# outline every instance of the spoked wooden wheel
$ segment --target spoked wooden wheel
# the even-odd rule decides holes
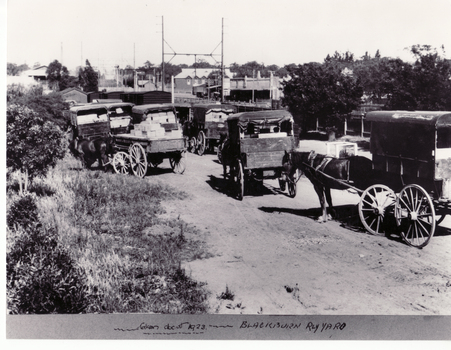
[[[233,176],[232,178],[236,187],[236,191],[237,197],[238,200],[242,200],[244,196],[244,174],[242,165],[241,160],[237,159],[233,167]]]
[[[197,139],[195,137],[191,137],[188,141],[188,145],[187,148],[188,152],[193,153],[196,149],[197,143]]]
[[[182,151],[180,154],[173,157],[169,159],[171,167],[174,173],[179,174],[183,174],[186,168],[186,152]]]
[[[278,180],[280,189],[281,191],[285,191],[286,187],[286,183],[287,183],[284,179],[280,178]]]
[[[290,198],[295,198],[297,193],[297,181],[299,176],[298,171],[297,169],[295,173],[294,174],[292,179],[291,177],[287,183],[288,191],[288,193]]]
[[[220,164],[222,164],[223,158],[222,160],[222,155],[223,143],[220,143],[217,147],[217,157]]]
[[[200,131],[197,138],[197,152],[199,156],[203,155],[205,151],[206,143],[205,135],[203,131]]]
[[[144,149],[140,144],[136,143],[131,146],[129,150],[131,167],[134,174],[139,177],[143,178],[145,176],[148,167],[147,156]]]
[[[129,154],[125,153],[127,152],[120,152],[116,153],[113,158],[112,164],[114,169],[116,173],[121,174],[128,174],[130,171],[131,167]]]
[[[395,218],[398,226],[399,226],[403,240],[408,244],[417,248],[421,248],[427,245],[435,232],[436,220],[434,207],[431,199],[427,192],[419,185],[412,184],[404,187],[399,194],[395,206]]]
[[[358,207],[360,219],[363,225],[368,232],[374,235],[383,235],[383,223],[386,217],[387,209],[395,204],[396,197],[393,190],[384,185],[377,184],[369,187],[362,194]]]

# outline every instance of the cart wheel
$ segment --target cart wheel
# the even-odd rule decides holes
[[[186,156],[185,151],[182,151],[181,153],[169,159],[171,167],[174,173],[179,174],[183,174],[186,168]]]
[[[244,184],[244,175],[243,168],[241,162],[242,161],[238,159],[235,163],[233,171],[233,179],[235,186],[236,184],[237,198],[238,200],[242,200],[244,196],[244,189],[245,185]]]
[[[148,165],[147,158],[146,154],[143,147],[140,144],[136,143],[131,146],[129,150],[131,167],[134,174],[139,177],[143,178],[146,174]]]
[[[113,158],[112,163],[114,169],[116,173],[121,174],[128,174],[130,171],[130,159],[129,155],[125,152],[120,152],[116,153]]]
[[[280,178],[278,180],[280,189],[281,191],[285,191],[286,187],[286,183],[287,183],[286,181]]]
[[[217,147],[217,157],[220,164],[222,164],[223,159],[222,158],[222,153],[223,143],[220,143]]]
[[[384,185],[377,184],[369,187],[363,192],[358,205],[358,208],[360,219],[363,225],[368,232],[374,235],[382,235],[382,224],[385,218],[385,215],[389,207],[394,205],[396,196],[390,188]]]
[[[188,152],[193,153],[196,149],[197,143],[197,139],[195,137],[191,137],[188,142],[188,146],[187,148]]]
[[[295,198],[297,193],[297,188],[296,183],[295,181],[291,182],[292,181],[288,182],[288,193],[290,198]]]
[[[199,131],[199,133],[197,139],[197,152],[199,156],[203,155],[205,151],[206,143],[205,135],[203,131]]]
[[[290,198],[295,198],[297,193],[297,180],[299,176],[298,171],[297,169],[296,172],[294,174],[292,179],[288,179],[290,180],[287,182],[288,188],[288,193]]]
[[[436,220],[434,207],[431,199],[427,192],[419,185],[412,184],[404,187],[399,194],[396,201],[395,212],[395,218],[398,226],[400,227],[403,240],[409,245],[419,248],[421,248],[427,245],[435,232]]]

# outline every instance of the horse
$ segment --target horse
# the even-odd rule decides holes
[[[335,215],[335,211],[333,207],[330,189],[336,189],[340,190],[349,189],[344,183],[351,184],[356,188],[365,188],[369,186],[372,170],[372,163],[370,159],[360,156],[352,156],[345,158],[339,158],[318,154],[313,151],[309,152],[303,152],[293,151],[289,153],[285,152],[283,163],[285,172],[289,181],[293,181],[296,170],[300,170],[310,181],[313,185],[319,199],[323,215],[318,218],[317,222],[325,222],[330,219]],[[331,215],[327,215],[326,200],[330,210]]]
[[[86,168],[90,169],[97,159],[100,168],[104,169],[105,166],[109,164],[108,154],[111,154],[111,143],[109,138],[100,138],[92,140],[87,139],[75,140],[71,142],[69,147],[73,155],[77,158],[81,160],[83,164]]]

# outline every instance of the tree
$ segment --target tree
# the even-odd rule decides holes
[[[86,60],[86,67],[80,69],[79,74],[79,82],[84,92],[97,92],[98,90],[98,84],[99,78],[98,74],[91,66],[89,60]]]
[[[47,121],[49,121],[56,125],[62,129],[66,129],[69,121],[63,112],[69,108],[67,103],[63,100],[62,95],[58,92],[53,92],[49,94],[43,94],[43,90],[42,86],[33,86],[27,90],[24,88],[9,87],[7,91],[7,102],[10,104],[18,104],[26,106],[34,110],[42,118]]]
[[[7,109],[7,167],[13,171],[19,171],[21,175],[19,182],[21,194],[24,183],[24,190],[26,193],[28,186],[28,179],[32,180],[36,177],[45,175],[50,167],[54,166],[58,160],[63,158],[67,147],[63,133],[60,128],[50,121],[43,120],[38,113],[26,106],[18,104],[8,104]]]
[[[16,76],[20,75],[20,73],[29,69],[29,67],[27,64],[23,64],[19,66],[13,63],[9,63],[8,61],[7,66],[7,75],[12,76]]]
[[[307,126],[317,119],[324,125],[329,127],[333,127],[340,117],[349,113],[360,104],[363,91],[357,79],[351,74],[345,74],[339,65],[333,64],[333,62],[326,62],[322,64],[318,63],[309,63],[295,67],[290,67],[289,72],[291,79],[282,83],[284,95],[282,99],[282,103],[287,106],[300,126],[302,131],[306,132]]]

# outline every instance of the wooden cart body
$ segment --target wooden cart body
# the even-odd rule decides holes
[[[366,120],[371,122],[371,130],[370,147],[375,177],[390,186],[397,192],[407,184],[417,184],[425,188],[435,200],[451,201],[450,183],[451,179],[451,112],[417,112],[395,111],[376,111],[366,114]]]

